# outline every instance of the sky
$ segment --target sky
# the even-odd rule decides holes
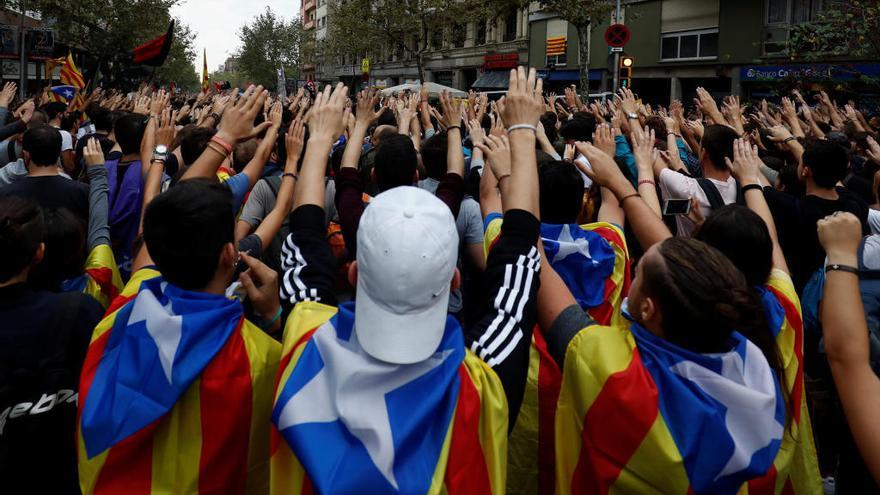
[[[238,34],[239,28],[261,12],[268,6],[278,15],[289,20],[299,14],[300,0],[182,0],[180,4],[172,8],[171,13],[189,26],[195,36],[195,45],[197,53],[196,66],[197,72],[200,76],[203,65],[202,51],[207,50],[208,71],[213,72],[239,47]]]

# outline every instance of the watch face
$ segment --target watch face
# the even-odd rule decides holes
[[[154,150],[154,152],[158,154],[162,154],[167,153],[167,147],[164,145],[157,145]]]

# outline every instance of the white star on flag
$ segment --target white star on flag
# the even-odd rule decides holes
[[[553,257],[550,263],[555,263],[564,259],[573,254],[579,253],[585,256],[587,259],[591,259],[589,248],[589,241],[584,238],[573,239],[569,224],[564,224],[562,228],[560,235],[557,241],[559,248],[557,252]]]
[[[312,423],[327,423],[340,420],[352,435],[361,441],[374,464],[392,486],[398,488],[394,472],[394,450],[392,432],[385,399],[386,394],[416,379],[442,364],[452,351],[444,351],[422,362],[406,365],[398,365],[382,362],[366,354],[357,342],[355,331],[348,342],[337,339],[332,325],[328,322],[313,334],[312,341],[317,347],[325,366],[283,406],[278,421],[278,430],[282,431],[293,426]]]
[[[182,327],[182,316],[174,314],[170,301],[164,306],[158,301],[152,291],[144,290],[139,293],[135,300],[129,319],[129,325],[144,321],[148,333],[156,345],[161,365],[168,383],[172,384],[173,363],[181,339]],[[167,283],[161,283],[163,293]]]
[[[710,370],[691,361],[683,361],[669,368],[675,373],[694,382],[704,391],[726,408],[725,423],[734,444],[734,450],[725,466],[716,477],[716,481],[724,476],[742,471],[748,467],[754,454],[768,445],[773,440],[781,440],[785,428],[775,417],[777,398],[775,384],[769,366],[758,364],[764,359],[757,347],[750,343],[746,347],[745,363],[753,363],[744,369],[744,361],[737,352],[731,352],[720,356],[722,363],[722,371],[721,376]],[[742,377],[741,383],[733,380]]]

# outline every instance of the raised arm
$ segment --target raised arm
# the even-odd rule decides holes
[[[602,151],[591,144],[586,142],[577,142],[576,146],[579,152],[587,157],[592,167],[588,174],[597,183],[613,192],[618,199],[635,234],[640,243],[645,250],[671,236],[670,232],[663,222],[641,198],[639,194],[618,168],[615,162]]]
[[[252,125],[258,113],[262,110],[264,101],[269,94],[260,86],[250,86],[238,100],[234,102],[230,99],[219,126],[219,130],[203,153],[199,157],[186,171],[181,180],[185,180],[197,178],[210,178],[214,176],[222,162],[232,153],[232,148],[235,143],[247,140],[256,135],[269,126],[272,122],[265,122],[256,128]]]
[[[826,271],[826,278],[820,312],[822,323],[825,348],[832,373],[852,435],[865,463],[875,480],[880,480],[880,423],[877,419],[877,412],[880,407],[880,380],[870,366],[869,334],[862,304],[857,271],[831,269]],[[849,213],[838,212],[818,222],[818,235],[827,255],[827,266],[830,268],[838,265],[858,270],[858,250],[861,239],[861,226],[858,218]]]
[[[90,137],[83,151],[83,157],[87,167],[87,172],[89,179],[89,211],[88,234],[88,252],[92,251],[99,245],[110,245],[110,230],[108,222],[109,198],[109,189],[107,169],[104,165],[104,156],[100,145],[97,139]]]
[[[307,301],[314,301],[332,305],[336,303],[334,290],[335,260],[326,237],[324,202],[324,174],[331,147],[344,128],[344,104],[347,97],[347,87],[339,82],[332,92],[329,85],[317,95],[308,120],[309,140],[293,199],[294,208],[290,216],[290,232],[282,247],[282,268],[284,272],[280,289],[281,299],[292,305]]]
[[[443,114],[443,118],[447,134],[447,173],[457,174],[462,177],[464,176],[464,158],[462,150],[462,128],[461,103],[454,101],[447,91],[443,91],[440,97],[440,101]]]
[[[271,108],[268,117],[269,126],[264,137],[257,148],[253,157],[247,164],[242,171],[248,178],[248,190],[252,189],[255,184],[262,176],[265,165],[269,158],[277,141],[278,131],[282,122],[282,106],[280,102],[276,102]]]
[[[281,182],[274,207],[255,230],[254,234],[259,237],[263,246],[267,246],[278,233],[285,218],[289,215],[293,202],[294,188],[298,179],[297,170],[299,156],[304,144],[304,137],[305,127],[301,120],[297,119],[290,124],[286,138],[287,157]],[[280,102],[275,104],[280,106]]]
[[[761,174],[760,167],[763,163],[759,157],[756,146],[752,146],[744,139],[737,139],[734,143],[734,160],[725,157],[725,162],[743,190],[747,206],[762,218],[768,229],[772,241],[773,249],[772,253],[773,267],[789,273],[783,252],[780,246],[774,220],[765,198],[760,178]]]

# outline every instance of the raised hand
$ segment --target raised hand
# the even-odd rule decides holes
[[[291,173],[295,172],[305,141],[305,126],[301,119],[294,119],[290,125],[285,140],[285,146],[287,155],[287,159],[285,167],[285,171],[292,165]]]
[[[468,131],[473,145],[476,146],[483,144],[486,138],[486,135],[484,130],[480,124],[476,119],[472,119],[467,123],[468,127]]]
[[[158,127],[155,132],[155,144],[170,147],[176,136],[177,132],[171,107],[168,107],[163,110],[157,123]]]
[[[4,84],[2,91],[0,91],[0,107],[7,108],[11,102],[14,98],[17,91],[17,84],[13,82],[8,82]]]
[[[499,181],[511,175],[511,165],[510,146],[508,138],[506,135],[498,137],[490,135],[486,137],[480,144],[475,144],[484,154],[493,174]]]
[[[446,129],[453,127],[461,127],[462,118],[461,115],[461,102],[455,101],[448,92],[444,90],[440,96],[440,102],[442,113],[443,122],[442,123]]]
[[[613,159],[615,155],[616,147],[615,139],[613,133],[613,129],[610,125],[604,124],[600,124],[596,129],[593,136],[593,140],[594,146],[598,148]],[[653,146],[653,139],[650,144]]]
[[[619,99],[619,104],[623,111],[627,114],[635,114],[639,111],[639,107],[631,90],[627,88],[621,88],[617,96]]]
[[[95,138],[90,138],[87,142],[83,150],[83,159],[88,167],[101,166],[105,164],[105,158],[99,141]]]
[[[148,96],[141,96],[136,99],[132,112],[137,114],[146,115],[150,114],[151,102],[151,98]]]
[[[281,101],[276,101],[271,107],[268,113],[267,121],[271,123],[271,127],[277,131],[280,127],[282,123],[283,113],[283,109]]]
[[[370,89],[359,92],[357,96],[357,108],[356,123],[368,126],[378,120],[387,107],[380,107],[378,111],[374,111],[379,101],[381,95],[376,89]]]
[[[218,128],[217,137],[230,144],[247,140],[258,134],[271,125],[271,122],[265,122],[255,128],[253,124],[258,113],[262,111],[264,99],[268,96],[268,91],[264,90],[262,86],[250,86],[236,102],[229,100],[225,109]]]
[[[149,112],[150,116],[155,118],[160,116],[164,112],[165,108],[169,105],[170,99],[170,94],[166,93],[164,90],[160,90],[152,99],[150,103]]]
[[[599,148],[588,142],[576,142],[575,146],[578,152],[586,157],[590,164],[590,167],[578,167],[585,173],[595,182],[601,186],[606,187],[617,195],[620,191],[632,186],[622,173],[613,158]]]
[[[741,185],[756,184],[760,184],[759,174],[762,162],[758,156],[757,147],[752,145],[744,139],[735,139],[733,149],[733,160],[725,156],[725,162],[733,175]]]
[[[35,110],[35,104],[33,99],[29,99],[21,105],[19,107],[16,111],[15,116],[20,119],[25,123],[29,122],[33,115]]]
[[[502,119],[508,128],[518,125],[536,126],[543,111],[543,98],[542,93],[543,81],[536,77],[535,70],[531,68],[526,78],[524,70],[521,66],[515,74],[513,70],[510,77],[510,85],[501,110]]]
[[[325,86],[323,92],[319,92],[311,109],[308,122],[310,139],[326,139],[332,143],[340,136],[344,128],[345,122],[343,111],[348,89],[345,85],[339,83],[332,90],[330,85]]]
[[[851,213],[838,211],[817,222],[817,227],[819,240],[831,263],[840,263],[852,266],[857,266],[857,254],[862,237],[862,228],[859,219]]]
[[[652,168],[654,161],[656,157],[654,145],[655,139],[655,131],[646,127],[643,133],[633,133],[632,137],[633,153],[636,163],[639,168],[644,168],[648,169]]]

